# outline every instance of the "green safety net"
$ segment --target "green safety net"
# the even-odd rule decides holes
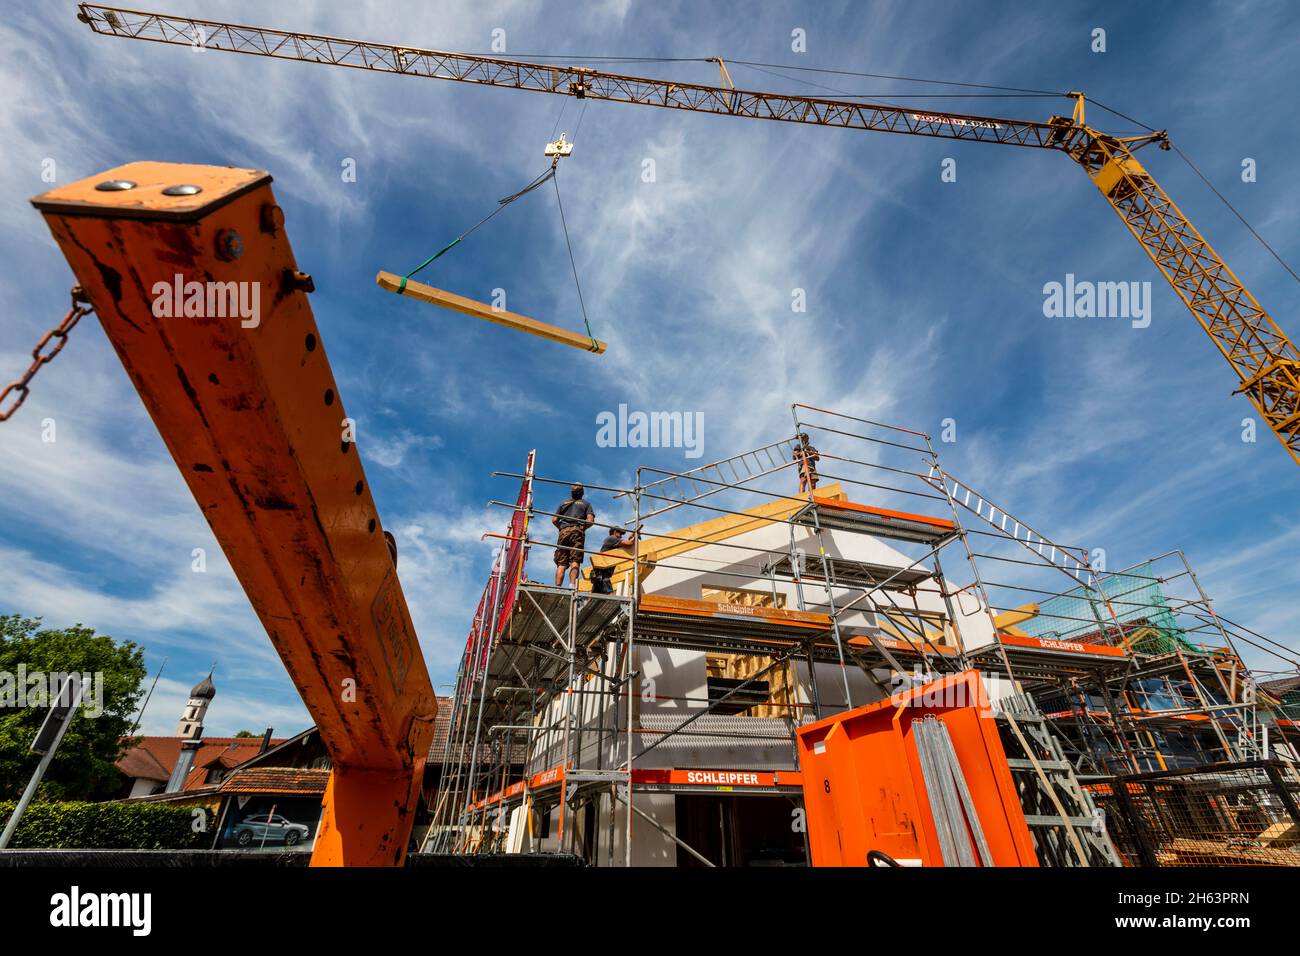
[[[1081,587],[1040,602],[1038,615],[1017,625],[1018,629],[1032,637],[1091,643],[1114,643],[1115,629],[1112,622],[1117,620],[1121,626],[1129,651],[1143,654],[1164,654],[1178,649],[1199,655],[1205,651],[1189,642],[1185,629],[1180,627],[1148,563],[1127,571],[1105,576],[1100,583],[1099,592]],[[1104,632],[1097,618],[1106,625]]]
[[[1300,688],[1294,688],[1280,695],[1280,705],[1277,709],[1277,714],[1282,717],[1293,720],[1300,720]]]

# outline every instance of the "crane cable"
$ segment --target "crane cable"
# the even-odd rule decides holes
[[[901,98],[924,97],[987,97],[994,98],[1017,97],[1052,97],[1065,96],[1064,92],[992,85],[871,73],[801,67],[737,60],[727,60],[727,64],[744,66],[771,76],[800,83],[852,98],[873,97],[892,97]],[[913,93],[899,93],[857,94],[774,71],[775,70],[789,70],[881,79],[894,81],[933,84],[996,91],[991,93],[937,93],[933,94]]]
[[[454,247],[516,200],[539,187],[555,176],[555,167],[551,166],[543,173],[517,192],[498,200],[498,207],[412,270],[402,276],[398,291],[399,295],[405,289],[407,280],[411,278]]]
[[[592,351],[598,351],[598,343],[591,330],[576,266],[574,255],[565,217],[556,174],[558,163],[558,158],[553,162],[551,180],[555,191],[560,218],[578,296],[586,333],[590,341]],[[578,138],[585,116],[590,101],[584,99],[583,106],[574,133],[574,141]],[[567,103],[567,98],[563,104],[553,129],[552,136],[562,120]]]
[[[879,94],[894,99],[937,97],[949,98],[968,97],[1008,98],[1019,97],[1061,96],[1066,94],[1028,88],[1011,87],[874,73],[781,65],[729,59],[730,64],[745,66],[776,77],[791,80],[851,98],[869,97],[874,94],[852,94],[836,88],[774,72],[768,68],[826,74],[867,77],[910,82],[973,88],[997,91],[993,93]],[[1250,223],[1222,192],[1213,184],[1177,145],[1169,143],[1178,155],[1288,273],[1300,283],[1300,276]],[[1088,102],[1149,132],[1157,132],[1154,128],[1089,96],[1085,98]]]
[[[558,178],[552,169],[551,181],[554,187],[569,258],[578,296],[586,333],[591,343],[591,351],[597,351],[598,343],[593,334],[590,326],[576,267],[572,246],[564,214],[558,183]]]
[[[1300,276],[1254,228],[1245,218],[1186,155],[1177,145],[1171,144],[1174,150],[1203,182],[1227,207],[1296,281],[1300,283]]]
[[[592,332],[576,267],[576,263],[558,184],[557,171],[559,157],[555,158],[549,168],[521,189],[510,195],[498,200],[498,207],[425,260],[419,265],[401,277],[397,291],[400,295],[406,290],[407,281],[457,245],[463,240],[502,211],[506,206],[543,185],[549,180],[553,184],[569,259],[576,287],[586,334],[590,342],[590,351],[600,352],[599,343]],[[587,103],[584,102],[575,131],[575,138],[580,130],[586,113]],[[564,113],[563,105],[554,125],[557,130]]]
[[[1065,95],[1060,92],[1035,89],[867,72],[800,66],[725,58],[728,64],[744,65],[764,72],[768,69],[848,76],[979,89],[1038,96],[1052,96]],[[549,60],[594,61],[621,63],[670,63],[687,62],[714,63],[718,57],[682,57],[614,56],[558,54],[520,53],[513,56],[527,60]],[[770,74],[799,82],[809,82],[780,74]]]
[[[856,94],[772,71],[781,70],[882,79],[997,91],[992,93],[879,94],[890,98],[963,97],[986,97],[995,98],[1057,96],[1068,94],[1030,88],[1024,88],[855,71],[796,66],[739,60],[727,60],[729,64],[745,66],[774,77],[792,80],[851,98],[870,97],[876,94]],[[1177,145],[1171,143],[1172,148],[1188,166],[1293,278],[1300,283],[1300,276],[1250,223],[1222,192],[1215,186]],[[1148,132],[1156,132],[1154,128],[1089,96],[1086,100],[1096,106],[1140,127]]]

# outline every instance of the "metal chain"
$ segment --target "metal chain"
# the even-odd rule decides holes
[[[24,402],[29,392],[29,383],[39,369],[56,357],[66,344],[68,334],[81,318],[94,310],[81,286],[75,284],[70,291],[71,303],[69,311],[58,325],[47,333],[32,351],[33,362],[22,377],[6,386],[0,394],[0,423],[8,420]],[[9,407],[4,406],[11,393],[17,392],[17,396]],[[59,341],[48,351],[44,351],[53,338]]]

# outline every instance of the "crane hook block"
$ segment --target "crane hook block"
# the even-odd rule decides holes
[[[563,158],[569,156],[572,152],[574,144],[566,140],[566,134],[562,132],[558,140],[548,143],[544,151],[544,155],[548,158]]]

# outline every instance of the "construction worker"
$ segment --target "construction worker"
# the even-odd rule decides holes
[[[570,587],[576,589],[585,550],[585,533],[595,520],[595,512],[591,505],[584,497],[585,489],[581,484],[574,484],[571,488],[571,496],[558,507],[552,521],[559,530],[554,558],[556,566],[556,587],[562,587],[566,567],[570,574]]]
[[[818,481],[816,465],[820,458],[817,449],[810,444],[809,435],[801,432],[798,436],[799,442],[794,448],[792,459],[798,464],[800,475],[799,493],[810,492],[815,489]]]
[[[605,594],[610,594],[614,593],[612,582],[613,567],[612,563],[607,567],[598,567],[593,555],[592,570],[590,574],[591,588],[594,593]],[[610,529],[610,534],[604,539],[599,550],[604,553],[631,546],[636,542],[636,532],[632,532],[625,540],[624,535],[628,533],[623,528],[615,526]]]

